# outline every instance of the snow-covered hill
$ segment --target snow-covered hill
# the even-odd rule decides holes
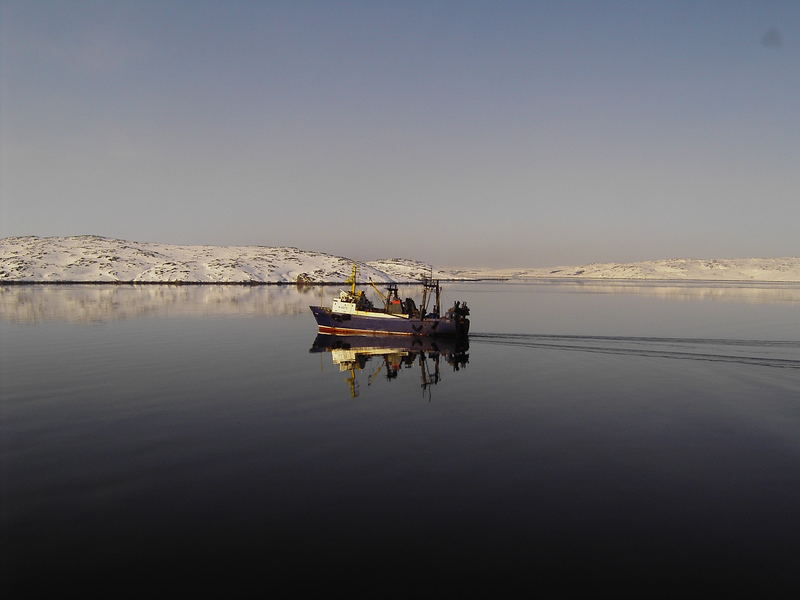
[[[288,247],[242,246],[188,246],[135,242],[95,236],[49,237],[6,237],[0,241],[0,281],[151,282],[206,282],[210,283],[271,282],[342,282],[350,275],[352,263],[350,259],[317,252],[306,251]],[[393,280],[381,271],[362,264],[360,278],[365,281],[370,278],[377,282],[388,282]]]
[[[210,283],[342,283],[351,273],[352,259],[288,247],[244,246],[189,246],[135,242],[88,235],[68,237],[13,237],[0,239],[0,281],[33,282],[187,282]],[[444,268],[434,269],[433,276],[440,279],[504,279],[521,280],[537,278],[619,279],[632,280],[800,281],[800,257],[780,258],[710,259],[672,259],[625,263],[596,263],[580,266],[508,269]],[[377,282],[413,282],[430,275],[430,266],[422,262],[399,258],[361,262],[360,280]]]
[[[570,266],[546,268],[496,269],[460,269],[442,268],[442,277],[477,279],[580,278],[593,279],[611,279],[745,281],[800,281],[800,257],[776,258],[706,259],[679,258],[626,263],[595,263],[579,266]]]
[[[389,275],[398,282],[418,281],[424,278],[431,276],[431,265],[415,260],[399,258],[391,258],[387,259],[381,259],[367,262],[366,264]],[[433,277],[441,279],[462,279],[462,277],[455,277],[449,272],[433,269]]]

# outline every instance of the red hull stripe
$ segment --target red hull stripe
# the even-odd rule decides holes
[[[318,329],[320,333],[337,334],[369,334],[392,335],[410,336],[417,335],[424,335],[419,333],[402,332],[381,330],[369,329],[368,330],[362,329],[338,328],[320,325]]]

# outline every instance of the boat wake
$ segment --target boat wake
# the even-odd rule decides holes
[[[783,341],[727,339],[678,338],[562,335],[495,333],[472,333],[469,342],[532,348],[537,348],[633,356],[733,363],[780,368],[800,369],[800,341]]]

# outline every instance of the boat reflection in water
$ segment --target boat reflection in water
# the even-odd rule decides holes
[[[380,379],[390,381],[398,377],[401,371],[416,368],[419,374],[422,393],[430,396],[430,388],[441,380],[440,367],[443,360],[452,367],[453,371],[457,371],[465,367],[469,360],[469,338],[445,338],[382,336],[347,336],[318,334],[309,352],[315,353],[330,352],[333,363],[338,365],[340,370],[350,372],[347,380],[352,398],[359,396],[359,382],[356,371],[367,371],[366,381],[368,386]]]

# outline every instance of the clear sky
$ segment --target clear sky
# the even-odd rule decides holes
[[[508,1],[464,2],[363,1],[22,1],[0,0],[0,188],[2,204],[0,235],[68,235],[90,233],[135,240],[180,243],[290,245],[364,259],[401,255],[445,265],[532,266],[674,257],[788,256],[800,254],[800,1]]]

